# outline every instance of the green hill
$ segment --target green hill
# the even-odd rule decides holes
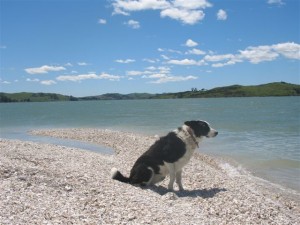
[[[67,96],[59,94],[51,93],[36,93],[22,92],[20,93],[15,93],[11,94],[5,93],[0,93],[0,102],[39,102],[58,101],[71,101],[76,100],[78,99],[71,96]]]
[[[62,95],[53,93],[30,93],[26,92],[10,94],[6,93],[0,93],[0,102],[35,102],[58,101],[71,101],[98,100],[119,100],[142,99],[163,99],[186,98],[204,98],[227,97],[256,97],[279,96],[300,96],[300,85],[286,83],[284,82],[276,82],[267,84],[252,86],[233,85],[224,87],[219,87],[208,90],[203,89],[198,91],[195,87],[190,91],[171,93],[156,94],[140,93],[123,94],[115,93],[110,93],[96,96],[82,97],[78,98],[71,96]]]
[[[279,96],[300,96],[300,85],[291,84],[283,82],[279,82],[275,83],[272,83],[254,86],[247,86],[235,85],[224,87],[219,87],[208,90],[196,90],[184,92],[174,93],[166,93],[155,96],[157,98],[201,98],[224,97],[256,97]]]

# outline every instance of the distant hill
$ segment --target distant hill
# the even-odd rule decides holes
[[[40,102],[59,101],[74,101],[78,100],[78,99],[72,96],[67,96],[59,94],[51,93],[35,93],[25,92],[9,94],[7,93],[2,93],[1,91],[0,96],[0,102]]]
[[[184,92],[172,93],[160,94],[156,95],[156,98],[202,98],[225,97],[256,97],[279,96],[300,96],[300,85],[291,84],[283,82],[275,82],[277,83],[272,83],[260,85],[252,86],[247,86],[235,85],[223,87],[219,87],[208,90],[196,90]]]
[[[155,94],[141,93],[122,94],[116,93],[108,93],[102,95],[96,96],[82,97],[78,99],[81,100],[120,100],[145,99],[150,99],[156,96]]]
[[[123,94],[115,93],[111,93],[95,96],[82,97],[78,98],[71,96],[62,95],[53,93],[30,93],[26,92],[10,94],[6,93],[0,93],[0,102],[35,102],[58,101],[74,101],[97,100],[119,100],[142,99],[164,99],[187,98],[205,98],[228,97],[256,97],[279,96],[300,96],[300,85],[286,83],[284,82],[276,82],[267,84],[252,86],[233,85],[224,87],[219,87],[208,90],[203,89],[198,91],[195,87],[190,91],[171,93],[156,94],[140,93]]]

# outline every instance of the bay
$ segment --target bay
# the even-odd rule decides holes
[[[193,99],[140,100],[85,101],[73,102],[14,103],[8,104],[0,104],[0,136],[8,138],[18,134],[24,134],[27,130],[54,128],[105,128],[135,132],[152,135],[162,135],[182,125],[185,121],[198,119],[208,121],[220,134],[215,138],[205,140],[200,146],[199,151],[219,157],[235,160],[237,165],[250,171],[260,177],[275,183],[300,191],[300,97],[256,97],[254,98],[227,98]]]

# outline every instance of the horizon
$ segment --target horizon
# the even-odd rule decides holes
[[[66,95],[62,93],[46,92],[25,92],[27,91],[21,92],[1,92],[0,90],[0,93],[9,94],[31,93],[36,94],[40,93],[47,94],[57,94],[65,96],[71,96],[77,98],[91,97],[104,95],[109,94],[119,94],[123,95],[136,94],[147,94],[156,95],[173,93],[188,92],[193,92],[193,87],[188,90],[185,90],[177,92],[161,92],[157,93],[147,92],[132,92],[124,93],[114,92],[110,92],[92,95],[84,96],[80,96]],[[300,84],[295,84],[282,81],[278,81],[278,82],[265,83],[263,84],[249,85],[231,84],[232,85],[214,87],[209,89],[204,89],[206,88],[200,89],[195,90],[198,91],[209,91],[218,88],[224,88],[234,86],[236,85],[245,87],[248,86],[258,86],[272,84],[279,83],[283,83],[293,85],[300,85]]]
[[[100,2],[95,0],[69,2],[69,1],[40,1],[28,0],[26,2],[2,0],[0,4],[1,18],[0,61],[0,91],[8,93],[27,92],[43,92],[76,96],[92,96],[110,93],[128,94],[133,93],[147,93],[151,94],[186,91],[192,88],[205,89],[235,85],[249,86],[277,82],[300,84],[300,52],[299,35],[300,29],[299,12],[300,2],[291,0],[271,0],[238,2],[234,1],[192,0],[188,1],[178,0],[109,0]]]

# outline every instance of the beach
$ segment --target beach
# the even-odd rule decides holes
[[[114,154],[104,154],[56,145],[15,140],[1,139],[0,144],[0,224],[300,224],[300,202],[299,193],[287,195],[283,189],[270,184],[251,175],[234,169],[230,164],[222,163],[216,158],[196,152],[189,163],[183,170],[183,184],[185,191],[179,192],[176,185],[174,192],[167,192],[168,178],[156,186],[145,188],[137,187],[119,182],[111,179],[110,174],[111,168],[115,167],[127,176],[135,161],[158,137],[134,133],[103,129],[89,129],[82,128],[74,129],[34,130],[32,134],[85,141],[100,144],[114,149]]]

